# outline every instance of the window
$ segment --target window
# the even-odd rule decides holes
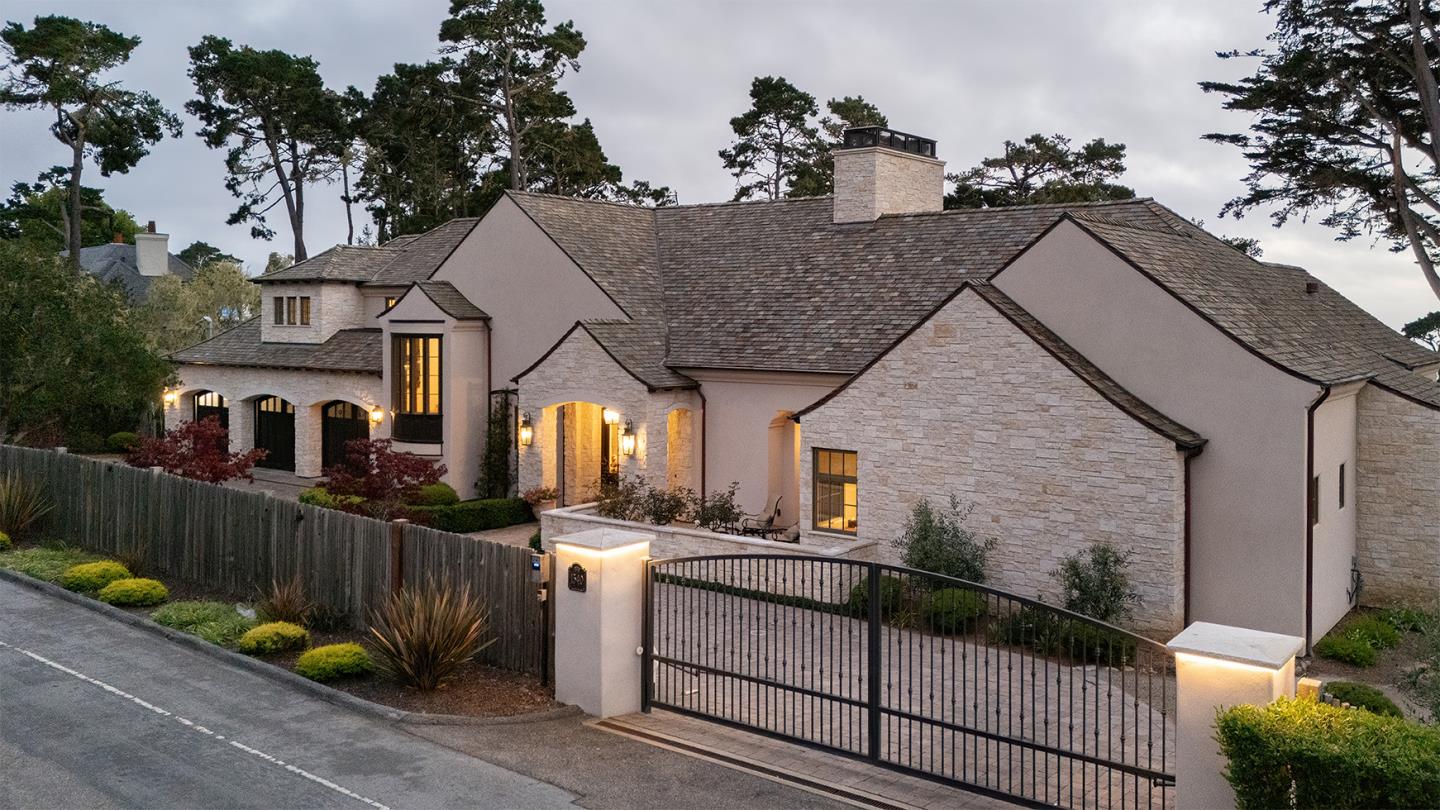
[[[398,301],[398,298],[393,296],[387,296],[384,300],[384,304],[386,311],[394,307]]]
[[[1319,476],[1315,476],[1310,481],[1308,495],[1308,506],[1310,525],[1313,526],[1319,524],[1319,502],[1320,480]]]
[[[401,441],[437,443],[442,442],[442,401],[441,336],[395,335],[392,340],[392,406],[395,410],[394,437]]]
[[[311,298],[307,296],[299,298],[299,323],[303,325],[309,325],[311,322]]]
[[[1343,510],[1346,505],[1346,464],[1340,463],[1338,473],[1338,507]]]
[[[284,298],[280,296],[275,296],[273,300],[274,324],[282,326],[285,322],[284,314],[285,310]]]
[[[857,452],[831,450],[816,448],[814,452],[814,525],[816,529],[854,534],[858,528],[857,489]]]
[[[286,297],[286,323],[289,325],[295,325],[297,321],[296,313],[297,305],[297,299],[294,297]]]

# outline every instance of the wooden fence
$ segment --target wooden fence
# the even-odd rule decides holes
[[[259,588],[300,575],[312,600],[347,617],[354,628],[365,628],[370,612],[400,583],[416,585],[432,577],[438,582],[466,584],[488,604],[494,641],[480,656],[488,664],[537,675],[546,672],[547,621],[530,575],[530,550],[412,525],[386,522],[227,487],[52,451],[0,445],[0,473],[13,473],[42,485],[56,506],[47,519],[50,536],[99,553],[141,552],[161,575],[241,597],[252,597]]]

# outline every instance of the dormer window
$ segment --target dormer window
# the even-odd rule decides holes
[[[273,300],[274,325],[311,325],[311,297],[307,296],[275,296]]]

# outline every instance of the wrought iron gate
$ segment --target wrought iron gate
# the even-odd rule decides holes
[[[1173,802],[1174,657],[1159,643],[1059,608],[966,581],[884,564],[807,556],[717,555],[648,562],[646,576],[644,708],[660,707],[835,751],[909,773],[1041,807],[1165,807]]]

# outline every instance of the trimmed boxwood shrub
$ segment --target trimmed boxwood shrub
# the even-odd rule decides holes
[[[1218,713],[1217,738],[1229,764],[1225,775],[1235,792],[1237,808],[1411,808],[1440,806],[1440,730],[1377,714],[1327,705],[1313,700],[1281,699],[1264,707],[1243,704]]]
[[[12,546],[12,542],[10,537],[5,531],[0,531],[0,551],[8,551]]]
[[[138,437],[136,433],[129,431],[121,431],[110,434],[105,441],[105,449],[113,453],[126,453],[133,449],[138,443]]]
[[[61,578],[60,583],[65,589],[86,593],[97,592],[114,581],[131,578],[131,572],[118,562],[111,560],[103,560],[95,562],[75,565],[66,570]]]
[[[1403,714],[1397,705],[1379,689],[1367,684],[1345,681],[1334,681],[1325,683],[1324,691],[1335,699],[1380,715],[1403,718]]]
[[[162,606],[151,615],[151,619],[159,624],[197,636],[208,642],[221,646],[232,646],[248,630],[255,625],[255,620],[243,616],[230,604],[212,601],[179,601]]]
[[[978,592],[961,588],[945,588],[932,592],[925,604],[924,612],[929,627],[936,632],[945,633],[961,632],[966,629],[967,625],[984,614],[986,609],[984,596]]]
[[[295,665],[295,671],[304,677],[320,682],[324,682],[342,678],[363,676],[372,672],[374,668],[373,663],[363,647],[356,643],[342,643],[323,646],[312,649],[301,655]]]
[[[168,599],[168,589],[158,580],[143,578],[127,578],[113,581],[99,591],[98,598],[108,604],[124,607],[140,607],[156,605]]]
[[[440,530],[457,533],[465,533],[505,527],[530,522],[533,518],[530,506],[524,500],[516,498],[470,500],[442,506],[414,506],[409,511],[415,520]]]
[[[1065,616],[1041,607],[1027,606],[991,624],[989,630],[992,641],[1029,648],[1038,653],[1060,657],[1071,661],[1120,666],[1126,665],[1136,660],[1137,648],[1134,639],[1124,633]]]
[[[421,486],[410,503],[417,506],[444,506],[459,503],[460,499],[454,488],[443,482]]]
[[[332,495],[324,487],[316,486],[301,491],[297,497],[298,503],[332,509],[342,509],[348,506],[357,506],[365,501],[362,497],[350,495]]]
[[[304,648],[309,642],[309,633],[304,627],[288,622],[276,621],[258,625],[245,632],[238,640],[236,647],[239,652],[251,655],[260,655],[283,651]]]
[[[882,619],[887,618],[903,606],[905,591],[904,584],[899,578],[882,574],[879,581],[880,603],[880,614]],[[870,586],[868,577],[863,577],[851,590],[848,602],[852,615],[859,616],[868,615]]]
[[[1332,632],[1315,644],[1314,651],[1320,657],[1360,667],[1369,667],[1374,665],[1377,656],[1376,649],[1364,639]]]

